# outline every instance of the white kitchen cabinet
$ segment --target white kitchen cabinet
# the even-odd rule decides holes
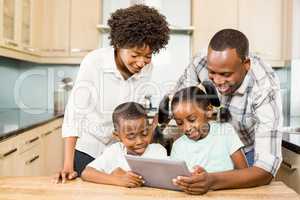
[[[60,170],[62,169],[63,165],[64,147],[64,143],[63,139],[61,135],[61,126],[62,120],[58,120],[42,127],[42,128],[39,129],[44,131],[41,133],[42,145],[42,153],[44,157],[43,164],[43,175],[52,175],[56,173]]]
[[[217,32],[222,29],[227,28],[231,28],[238,29],[238,18],[237,14],[238,8],[238,0],[192,0],[192,24],[194,27],[192,42],[192,50],[193,56],[199,52],[204,52],[207,50],[209,42],[212,36]]]
[[[18,135],[7,139],[7,140],[0,142],[0,176],[39,176],[52,175],[57,172],[62,168],[63,164],[63,139],[61,136],[61,132],[62,118],[59,118],[50,122],[32,129],[26,131]]]
[[[100,13],[101,5],[99,0],[93,0],[85,1],[83,7],[82,0],[71,0],[70,29],[70,56],[78,56],[82,58],[89,52],[99,47],[99,33],[96,27],[99,23],[100,17]]]
[[[44,156],[43,158],[41,147],[42,149],[41,144],[37,144],[39,145],[34,146],[26,151],[18,155],[17,160],[18,158],[18,164],[17,168],[18,168],[16,176],[42,176],[43,174],[43,162]]]
[[[33,39],[32,30],[34,26],[33,23],[34,23],[33,18],[34,14],[33,5],[40,0],[1,0],[0,3],[0,55],[2,56],[24,60],[33,61],[33,59],[36,54],[35,48],[33,46]]]
[[[283,147],[282,149],[282,153],[283,161],[279,170],[276,177],[276,180],[282,181],[297,192],[298,193],[300,194],[300,155]]]
[[[192,17],[193,25],[195,28],[193,38],[193,55],[200,51],[205,51],[212,36],[218,31],[225,28],[231,28],[240,30],[248,37],[250,45],[250,51],[261,57],[274,67],[281,66],[279,67],[286,66],[290,60],[291,44],[292,8],[292,0],[265,0],[267,1],[255,0],[251,1],[247,0],[193,0],[193,12]]]
[[[70,23],[69,19],[70,11],[70,0],[43,0],[43,6],[41,9],[43,10],[43,14],[41,17],[43,18],[42,22],[43,26],[42,25],[41,39],[42,39],[40,51],[41,51],[41,56],[48,57],[46,56],[53,57],[64,57],[68,56],[69,48],[69,29]]]
[[[289,55],[291,50],[291,45],[289,40],[291,36],[289,35],[291,31],[290,27],[292,22],[290,18],[292,13],[291,0],[263,0],[265,1],[257,0],[239,0],[239,14],[238,12],[239,20],[239,30],[246,34],[250,42],[250,51],[260,56],[265,59],[273,65],[277,66],[281,66],[285,65],[286,60],[290,59]]]
[[[1,142],[0,143],[0,176],[11,176],[16,175],[16,173],[18,170],[17,158],[18,150],[19,137],[14,137]]]
[[[17,0],[2,0],[2,15],[1,17],[3,21],[2,22],[1,27],[2,25],[2,29],[3,45],[6,47],[10,48],[14,48],[18,47],[17,36],[17,7]]]

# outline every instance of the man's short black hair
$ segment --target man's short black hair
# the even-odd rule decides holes
[[[138,4],[130,7],[126,8],[119,9],[112,13],[110,19],[108,20],[108,24],[110,28],[110,44],[115,48],[134,48],[132,47],[144,48],[146,44],[154,53],[158,53],[160,49],[164,48],[168,43],[170,30],[165,16],[159,13],[156,9],[149,7],[145,5]]]
[[[243,61],[248,57],[249,51],[249,42],[246,36],[241,32],[237,30],[233,29],[223,29],[215,34],[210,41],[209,46],[212,49],[216,51],[222,51],[228,48],[232,49],[236,49],[236,51],[238,55],[241,59]]]
[[[113,124],[116,131],[119,130],[120,124],[120,119],[125,119],[130,120],[143,118],[147,119],[147,114],[146,110],[141,104],[134,102],[127,102],[121,104],[114,109],[112,116]]]

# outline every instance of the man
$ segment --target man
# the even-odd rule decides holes
[[[282,113],[279,81],[271,67],[255,56],[249,56],[249,42],[245,35],[239,31],[231,29],[225,29],[216,33],[211,40],[209,44],[207,55],[198,55],[187,68],[177,83],[176,90],[193,85],[196,85],[205,80],[211,80],[214,84],[219,92],[222,105],[230,110],[232,117],[231,123],[239,134],[240,138],[245,145],[244,150],[249,166],[249,168],[216,173],[207,173],[202,167],[196,167],[195,171],[192,177],[178,177],[173,183],[179,186],[184,191],[191,194],[202,194],[210,190],[230,188],[240,188],[256,186],[268,184],[276,174],[282,161],[281,148],[282,135],[278,130],[282,122]]]

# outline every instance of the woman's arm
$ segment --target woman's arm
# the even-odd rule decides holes
[[[242,150],[240,149],[238,150],[231,155],[231,158],[234,164],[234,168],[236,169],[240,169],[247,168],[248,166],[248,164],[245,156]]]
[[[120,186],[129,187],[137,187],[142,185],[142,181],[141,177],[131,172],[127,172],[125,171],[120,168],[118,168],[115,170],[110,174],[105,173],[101,171],[99,171],[91,167],[86,167],[82,173],[81,178],[86,181],[102,184],[116,185]]]
[[[67,179],[70,180],[76,178],[78,174],[76,173],[78,172],[74,171],[74,160],[75,148],[77,140],[77,137],[69,137],[65,138],[65,147],[64,160],[64,164],[63,168],[60,172],[55,175],[54,181],[55,183],[59,183],[61,179],[62,183],[65,183]]]

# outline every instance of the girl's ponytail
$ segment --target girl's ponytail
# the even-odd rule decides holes
[[[231,120],[231,115],[229,109],[225,107],[221,106],[220,105],[220,100],[219,100],[217,91],[213,84],[209,81],[204,81],[201,83],[205,89],[205,92],[208,97],[209,101],[211,105],[217,108],[217,120],[221,122],[227,122]]]
[[[159,143],[163,142],[163,134],[162,132],[169,122],[171,118],[170,113],[170,106],[171,96],[166,95],[161,101],[159,106],[158,115],[158,124],[154,131],[153,138],[153,142]]]

